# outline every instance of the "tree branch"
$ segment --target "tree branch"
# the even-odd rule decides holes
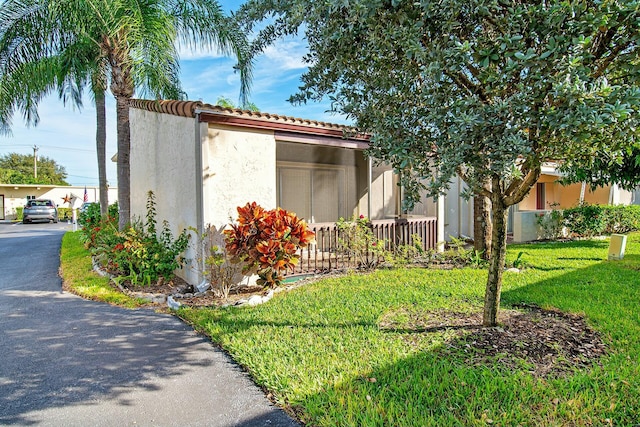
[[[460,73],[452,73],[445,71],[444,73],[453,80],[456,84],[460,86],[472,94],[476,95],[485,103],[489,103],[489,98],[479,85],[472,83],[464,74]]]
[[[604,74],[608,67],[619,55],[619,54],[630,46],[631,42],[628,42],[623,44],[619,45],[612,49],[609,55],[605,58],[603,60],[597,68],[595,72],[592,77],[596,79],[600,77]]]
[[[541,173],[541,169],[540,165],[533,168],[526,174],[525,178],[521,180],[520,184],[514,189],[511,195],[509,195],[505,192],[504,202],[506,206],[510,206],[518,203],[523,200],[530,190],[532,186],[536,183],[539,178]]]
[[[491,199],[492,193],[490,186],[483,184],[482,186],[476,189],[475,194],[481,196],[485,196]],[[462,166],[456,167],[456,172],[460,178],[468,185],[472,187],[471,183],[472,181],[465,171],[464,171]]]

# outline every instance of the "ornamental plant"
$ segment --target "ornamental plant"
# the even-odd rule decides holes
[[[91,216],[87,215],[82,224],[82,232],[85,245],[99,264],[110,273],[119,277],[121,281],[128,280],[133,286],[140,285],[149,285],[158,281],[160,277],[171,280],[175,270],[182,267],[187,261],[184,255],[189,239],[189,234],[184,229],[175,239],[167,221],[163,221],[161,229],[158,230],[154,195],[152,191],[148,192],[146,223],[136,220],[125,229],[119,232],[117,212],[109,208],[110,215],[100,218],[96,209],[96,215]]]
[[[347,219],[341,218],[336,222],[336,226],[339,231],[337,240],[338,244],[338,250],[342,255],[356,263],[358,269],[372,269],[378,266],[384,259],[386,254],[384,241],[376,239],[372,230],[371,222],[364,215],[360,215],[358,218],[354,217]]]
[[[231,224],[231,228],[224,231],[226,249],[234,262],[244,262],[243,274],[256,273],[259,277],[258,284],[270,287],[276,287],[281,284],[284,272],[295,267],[299,260],[298,249],[306,247],[315,240],[315,234],[309,230],[305,221],[299,218],[293,213],[280,208],[266,210],[254,202],[237,208],[238,214],[237,224]]]

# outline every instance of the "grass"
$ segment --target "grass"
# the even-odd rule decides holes
[[[487,270],[467,269],[450,271],[415,269],[384,271],[326,279],[274,297],[268,304],[250,308],[206,309],[181,309],[178,314],[221,345],[250,372],[257,383],[269,391],[276,400],[306,424],[317,426],[478,426],[489,425],[512,426],[631,426],[640,423],[640,282],[640,233],[630,234],[624,261],[606,261],[608,241],[586,241],[509,246],[508,262],[512,262],[520,252],[528,268],[524,273],[505,273],[502,297],[503,307],[524,303],[581,314],[600,332],[610,349],[601,363],[560,378],[535,378],[525,364],[515,373],[498,364],[474,366],[466,362],[467,355],[447,345],[456,338],[452,331],[417,332],[409,327],[411,320],[438,312],[464,313],[481,310]],[[142,303],[113,290],[106,279],[93,272],[89,256],[76,233],[67,233],[63,239],[61,265],[66,288],[85,297],[134,308]],[[382,323],[395,326],[381,328]]]
[[[134,308],[144,305],[144,301],[130,297],[115,289],[109,283],[109,279],[101,276],[93,271],[90,254],[84,247],[80,239],[80,232],[68,232],[63,237],[61,251],[61,271],[64,282],[65,289],[71,292],[88,299],[101,301],[130,308]]]
[[[327,279],[276,296],[267,304],[250,308],[206,309],[181,309],[178,314],[227,350],[237,361],[248,369],[255,380],[306,424],[317,426],[481,426],[485,425],[624,426],[640,423],[640,252],[640,234],[631,234],[628,240],[626,258],[622,261],[606,261],[608,241],[584,241],[510,246],[508,257],[512,262],[520,251],[529,268],[523,273],[505,273],[502,298],[504,308],[522,302],[584,315],[591,326],[600,332],[609,346],[609,352],[600,363],[561,378],[536,378],[524,367],[514,373],[499,365],[472,366],[466,363],[466,354],[450,350],[447,344],[453,338],[451,331],[417,332],[401,327],[409,318],[439,311],[468,312],[482,309],[486,270],[467,269],[447,271],[420,269],[405,269]],[[395,330],[380,328],[380,322],[393,318]]]

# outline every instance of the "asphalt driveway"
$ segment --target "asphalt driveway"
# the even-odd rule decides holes
[[[229,357],[175,317],[146,309],[128,310],[82,299],[62,291],[58,273],[61,236],[72,226],[65,224],[16,224],[0,223],[0,425],[93,426],[297,426],[295,422],[266,399],[263,393]]]

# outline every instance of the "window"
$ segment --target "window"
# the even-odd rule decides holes
[[[345,198],[345,184],[346,167],[337,166],[305,164],[306,165],[280,164],[277,172],[278,205],[284,209],[295,212],[298,216],[310,222],[335,222],[341,217],[347,217]]]
[[[26,199],[29,200],[33,200],[37,197],[33,196],[28,196],[30,195],[26,196]]]

